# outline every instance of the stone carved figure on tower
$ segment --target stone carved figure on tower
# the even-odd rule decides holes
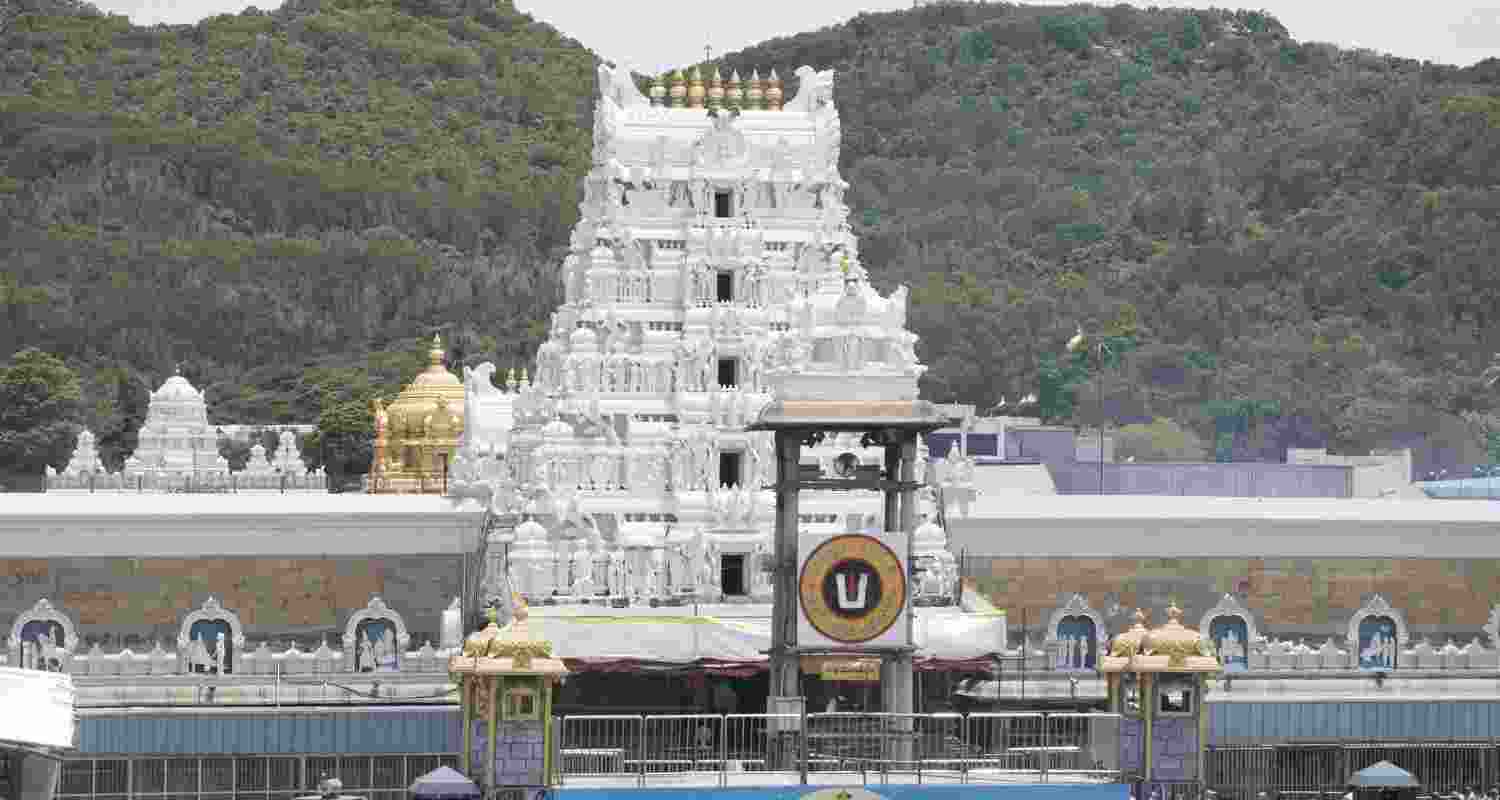
[[[631,75],[630,70],[623,66],[611,67],[602,63],[598,68],[598,83],[602,97],[610,100],[620,108],[629,108],[635,106],[649,106],[650,102],[640,91]]]
[[[738,166],[747,161],[749,149],[746,138],[736,125],[738,115],[721,113],[713,117],[710,130],[697,140],[694,145],[694,165],[701,167],[731,167]]]
[[[833,100],[834,80],[834,70],[817,71],[808,65],[798,68],[795,72],[799,82],[798,94],[784,104],[784,110],[791,111],[813,112],[831,104]]]

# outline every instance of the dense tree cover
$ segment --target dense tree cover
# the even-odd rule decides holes
[[[372,465],[373,455],[374,425],[373,412],[367,402],[347,401],[329,405],[319,417],[317,430],[307,438],[303,448],[303,455],[310,468],[323,467],[330,492],[357,491],[360,485],[360,476],[366,474]]]
[[[1500,140],[1491,126],[1500,61],[1463,70],[1296,40],[1269,14],[1240,11],[945,3],[896,13],[864,14],[846,24],[769,42],[725,58],[731,68],[809,64],[834,71],[845,142],[840,158],[864,258],[879,281],[953,290],[916,292],[911,324],[923,338],[924,392],[934,400],[990,403],[1035,391],[1049,416],[1094,424],[1093,361],[1074,362],[1062,349],[1078,324],[1097,335],[1129,323],[1137,347],[1103,374],[1106,416],[1119,420],[1164,417],[1190,428],[1220,458],[1277,458],[1286,446],[1332,446],[1348,453],[1385,445],[1416,446],[1418,460],[1476,461],[1483,451],[1460,417],[1466,411],[1495,409],[1497,397],[1478,380],[1490,353],[1500,349],[1500,193]],[[988,305],[962,301],[981,289],[994,299]]]
[[[186,376],[207,390],[215,423],[312,423],[329,402],[393,394],[425,365],[425,341],[439,331],[461,361],[524,364],[558,295],[552,273],[576,216],[577,184],[590,154],[594,56],[506,3],[429,0],[332,0],[213,18],[194,26],[140,28],[79,3],[0,0],[10,21],[0,32],[0,341],[33,343],[64,356],[83,376],[87,426],[99,433],[105,462],[117,466],[133,448],[148,394],[181,361]],[[221,449],[236,464],[248,456],[249,443],[224,442]]]
[[[0,485],[12,490],[34,491],[39,481],[44,480],[46,466],[61,471],[67,466],[81,430],[82,402],[78,377],[63,361],[52,355],[29,347],[17,353],[0,370]]]
[[[1101,376],[1108,417],[1174,420],[1211,444],[1219,457],[1273,457],[1285,445],[1362,449],[1425,433],[1456,462],[1481,457],[1465,412],[1493,413],[1496,400],[1476,376],[1500,342],[1496,181],[1500,160],[1488,96],[1500,78],[1496,63],[1459,70],[1295,40],[1274,17],[1250,11],[943,4],[853,18],[849,23],[766,43],[722,59],[723,70],[776,67],[793,95],[797,65],[836,69],[844,138],[841,158],[864,258],[879,282],[912,284],[928,397],[981,404],[1034,392],[1059,418],[1092,423],[1095,362],[1073,363],[1061,349],[1077,325],[1136,343]],[[146,30],[77,6],[27,7],[0,37],[0,340],[27,341],[64,355],[82,376],[90,427],[126,429],[143,387],[183,360],[210,395],[216,422],[311,422],[329,407],[391,393],[421,368],[421,338],[441,329],[465,361],[525,362],[559,293],[553,274],[576,214],[577,181],[588,165],[593,55],[510,6],[478,0],[295,0],[279,10]]]

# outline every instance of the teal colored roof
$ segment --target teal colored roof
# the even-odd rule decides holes
[[[303,708],[212,710],[208,713],[186,709],[169,710],[145,709],[98,710],[79,714],[78,755],[195,754],[296,754],[319,753],[360,754],[415,753],[434,754],[454,753],[462,751],[458,705],[441,706],[372,706],[341,708]]]
[[[1484,477],[1434,481],[1416,482],[1417,486],[1430,497],[1438,499],[1500,499],[1500,478]]]

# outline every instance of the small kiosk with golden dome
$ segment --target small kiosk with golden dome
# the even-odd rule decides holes
[[[429,366],[408,385],[387,408],[378,398],[371,404],[375,420],[374,454],[367,489],[371,494],[444,494],[447,464],[460,445],[464,429],[465,389],[461,380],[444,367],[444,350],[440,337],[434,336],[429,354]]]
[[[1122,715],[1120,738],[1120,770],[1146,783],[1177,783],[1201,781],[1204,774],[1203,764],[1207,719],[1202,701],[1210,678],[1222,670],[1211,643],[1180,623],[1182,612],[1174,603],[1167,611],[1168,623],[1148,631],[1144,611],[1136,610],[1134,627],[1114,637],[1109,654],[1100,660],[1100,671],[1106,675],[1111,708]],[[1144,788],[1140,797],[1148,798],[1156,794]]]
[[[496,798],[498,790],[537,789],[557,785],[557,766],[553,760],[552,692],[569,672],[561,660],[551,657],[551,643],[534,637],[528,626],[528,609],[519,595],[513,597],[513,621],[502,630],[496,623],[497,610],[490,608],[487,628],[468,637],[461,654],[450,658],[449,675],[459,684],[463,725],[462,771],[484,789],[485,798]]]

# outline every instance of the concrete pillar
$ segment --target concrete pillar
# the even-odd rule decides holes
[[[900,490],[900,529],[907,537],[907,564],[912,562],[911,537],[915,529],[917,494],[915,488],[917,443],[915,433],[905,435],[900,445],[899,476],[904,485]],[[912,650],[886,656],[882,661],[889,662],[888,674],[884,675],[885,707],[891,714],[912,714],[914,688]],[[899,762],[912,762],[916,756],[915,743],[910,735],[913,729],[911,717],[896,717],[895,731],[899,736],[892,741],[891,758]],[[907,642],[912,644],[914,631],[914,613],[911,589],[907,593]]]
[[[899,506],[901,494],[897,488],[889,488],[884,491],[884,517],[882,531],[891,532],[899,530],[900,520],[900,510]],[[884,477],[893,480],[898,479],[901,474],[901,449],[899,445],[886,445],[885,450],[885,462],[886,472]]]
[[[800,608],[797,566],[799,527],[798,484],[802,432],[778,430],[775,434],[776,472],[776,521],[772,546],[775,571],[773,575],[773,607],[770,660],[769,713],[793,713],[795,706],[783,705],[777,698],[801,697],[800,664],[797,649],[797,629]],[[768,729],[776,738],[771,744],[769,755],[774,767],[784,769],[794,765],[800,753],[799,739],[800,725],[790,726],[774,719]]]

